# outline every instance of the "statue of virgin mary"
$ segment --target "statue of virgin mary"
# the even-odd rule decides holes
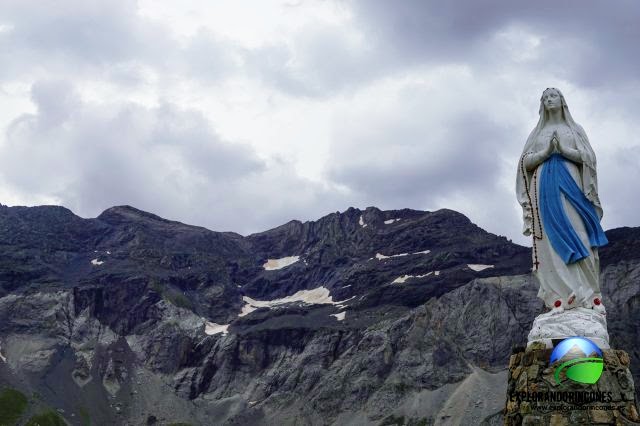
[[[599,282],[599,265],[598,248],[608,243],[600,222],[603,213],[598,194],[596,163],[596,157],[583,128],[574,121],[562,94],[557,88],[547,88],[540,99],[539,120],[527,139],[518,166],[516,189],[517,197],[523,212],[523,234],[533,236],[533,274],[539,285],[538,297],[542,299],[553,314],[576,308],[592,309],[605,316]]]

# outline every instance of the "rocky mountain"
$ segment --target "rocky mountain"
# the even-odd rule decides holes
[[[365,425],[499,424],[507,387],[506,368],[513,345],[524,345],[533,318],[544,309],[530,276],[531,250],[480,229],[460,213],[445,209],[432,212],[349,208],[310,222],[293,221],[265,232],[245,236],[181,224],[128,206],[112,207],[94,219],[82,219],[61,206],[15,207],[0,206],[0,421],[24,423],[32,416],[45,415],[74,425],[361,424]],[[622,228],[606,232],[612,243],[601,251],[602,280],[612,345],[630,352],[633,372],[640,373],[638,322],[640,318],[640,228]]]

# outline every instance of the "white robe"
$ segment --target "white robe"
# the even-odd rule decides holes
[[[583,244],[590,252],[589,256],[576,262],[568,264],[556,253],[544,229],[544,222],[540,220],[541,231],[536,223],[536,234],[543,237],[535,240],[536,251],[532,253],[534,263],[537,253],[538,269],[534,267],[533,274],[539,285],[538,297],[542,299],[547,307],[553,308],[556,301],[560,300],[562,307],[566,309],[581,306],[590,307],[595,297],[602,299],[599,280],[600,262],[598,256],[598,249],[590,247],[588,235],[583,222],[575,208],[561,194],[563,207],[566,214]],[[566,160],[565,165],[578,185],[580,186],[580,171],[574,163]],[[540,179],[538,178],[531,182],[531,194],[537,194],[533,201],[535,210],[536,199],[540,200],[539,185]],[[535,174],[539,177],[545,164],[541,164]],[[574,300],[569,305],[569,299],[575,294]]]
[[[534,265],[533,274],[539,284],[538,297],[542,299],[547,307],[552,308],[557,300],[561,300],[561,307],[569,309],[581,306],[591,308],[595,297],[601,299],[599,280],[599,264],[598,249],[590,246],[588,235],[581,217],[565,196],[561,194],[565,211],[574,229],[584,245],[590,252],[589,256],[576,262],[568,264],[556,253],[545,231],[542,217],[534,218],[535,234],[543,238],[534,240],[535,248],[532,252]],[[541,212],[542,208],[537,208],[536,204],[540,198],[540,187],[539,182],[542,170],[545,165],[543,162],[534,172],[535,178],[529,182],[529,191],[532,196],[533,212]],[[584,192],[580,167],[569,160],[565,160],[565,165],[579,188]],[[575,148],[575,142],[567,135],[562,142]],[[569,298],[575,294],[575,299],[569,304]],[[536,256],[539,263],[536,270],[535,266]]]

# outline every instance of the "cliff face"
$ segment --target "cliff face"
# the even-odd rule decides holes
[[[221,233],[166,220],[127,206],[110,208],[95,219],[81,219],[64,208],[48,206],[30,208],[1,206],[0,211],[0,354],[0,386],[15,388],[30,398],[28,414],[50,407],[72,424],[155,424],[186,422],[193,424],[423,424],[460,418],[460,424],[477,424],[502,409],[506,390],[506,367],[513,345],[524,345],[533,318],[543,310],[542,302],[536,299],[537,287],[529,278],[530,250],[483,231],[461,214],[448,210],[429,212],[409,210],[390,211],[349,209],[311,222],[292,221],[275,229],[245,237],[232,233]],[[632,355],[632,372],[640,371],[637,324],[640,319],[640,253],[633,236],[637,229],[607,232],[612,243],[601,252],[603,286],[612,344]]]

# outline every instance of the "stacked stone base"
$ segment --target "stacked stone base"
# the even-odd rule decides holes
[[[504,412],[504,425],[640,425],[640,419],[632,375],[629,369],[629,356],[625,351],[612,349],[603,349],[604,369],[599,381],[592,385],[585,385],[566,380],[557,385],[554,376],[554,368],[548,364],[552,350],[546,347],[544,343],[535,343],[526,348],[515,349],[512,354],[509,366],[509,379],[506,406]]]

